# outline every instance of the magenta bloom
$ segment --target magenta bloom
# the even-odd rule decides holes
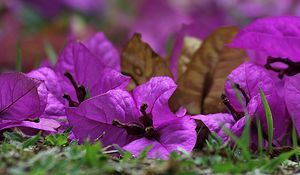
[[[292,77],[288,77],[285,81],[284,87],[285,93],[285,102],[289,113],[294,123],[294,124],[299,136],[300,130],[300,88],[300,74],[298,74]]]
[[[240,31],[240,32],[229,46],[247,49],[250,58],[257,64],[264,65],[266,69],[271,70],[268,74],[272,74],[273,80],[277,83],[276,88],[279,93],[280,98],[276,101],[285,101],[285,104],[297,130],[300,134],[300,129],[299,120],[300,116],[299,112],[299,88],[300,58],[300,29],[300,17],[284,16],[286,17],[276,17],[261,19],[254,22]],[[271,71],[278,73],[278,78],[274,76]],[[278,103],[277,108],[281,106]],[[278,125],[280,125],[279,121]]]
[[[223,140],[227,140],[228,138],[221,129],[221,122],[228,128],[232,130],[236,135],[240,135],[244,126],[246,113],[245,114],[245,108],[253,122],[254,127],[256,122],[255,118],[258,117],[261,121],[263,131],[267,136],[267,124],[264,109],[259,92],[259,86],[265,94],[273,115],[274,139],[277,140],[283,137],[287,130],[288,126],[289,118],[286,114],[284,99],[280,98],[279,92],[276,88],[276,84],[265,69],[252,63],[247,62],[242,64],[229,75],[225,85],[225,96],[223,96],[223,100],[228,109],[231,114],[214,114],[206,116],[202,115],[192,117],[196,119],[202,120],[207,127],[212,131],[216,132]],[[234,85],[244,102],[241,104],[236,96],[236,92],[233,87]]]
[[[191,23],[191,18],[187,15],[171,6],[168,1],[154,0],[144,0],[138,8],[137,19],[136,18],[131,30],[131,34],[137,32],[142,34],[143,40],[150,44],[154,51],[164,56],[166,55],[166,50],[168,38],[173,34],[179,30],[182,24]]]
[[[261,65],[265,65],[268,57],[279,58],[288,58],[293,61],[300,61],[300,17],[292,16],[282,16],[280,17],[272,17],[260,19],[250,24],[241,30],[234,39],[229,46],[237,48],[242,48],[247,50],[249,58],[256,63]]]
[[[157,157],[162,158],[167,158],[170,152],[175,151],[180,147],[188,151],[192,150],[196,141],[195,122],[187,116],[178,116],[170,111],[168,104],[168,100],[177,87],[171,78],[163,77],[157,77],[137,87],[132,93],[122,90],[113,90],[85,101],[77,108],[70,108],[66,109],[67,116],[70,123],[73,127],[73,133],[81,144],[86,139],[92,141],[101,140],[105,146],[112,144],[118,144],[135,155],[137,157],[145,147],[152,145],[153,147],[147,156],[153,158]]]
[[[57,76],[53,70],[49,68],[43,67],[38,69],[34,70],[27,74],[29,77],[34,78],[40,80],[42,84],[41,85],[38,89],[39,94],[41,95],[46,94],[47,103],[43,116],[47,118],[53,116],[53,117],[57,117],[64,116],[65,114],[63,102],[64,102],[63,95],[63,91]]]
[[[116,70],[120,69],[119,58],[116,51],[112,46],[106,39],[102,33],[98,33],[95,37],[91,39],[84,43],[71,41],[61,54],[55,67],[55,71],[64,93],[66,93],[64,97],[69,101],[70,106],[78,106],[78,104],[85,100],[85,99],[88,94],[92,97],[106,92],[109,90],[117,88],[124,88],[127,86],[129,79],[128,77],[124,76]]]
[[[38,89],[41,85],[41,82],[37,80],[28,77],[24,74],[20,73],[5,73],[0,76],[1,89],[0,94],[0,130],[15,127],[29,128],[47,131],[53,131],[61,125],[53,120],[47,119],[39,119],[43,113],[47,102],[46,96],[38,93]]]

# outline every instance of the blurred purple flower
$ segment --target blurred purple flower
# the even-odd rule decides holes
[[[143,40],[147,42],[155,51],[162,55],[166,55],[166,49],[168,38],[173,34],[179,30],[182,24],[190,23],[192,19],[185,14],[173,8],[167,1],[155,0],[144,0],[138,7],[137,20],[136,18],[132,28],[131,34],[137,32],[142,34]]]
[[[289,118],[287,114],[284,102],[284,99],[280,99],[279,93],[276,87],[276,84],[265,69],[252,63],[246,62],[234,70],[228,77],[225,86],[225,95],[222,97],[223,101],[230,113],[231,114],[214,114],[207,116],[202,115],[192,117],[196,119],[202,120],[207,127],[212,131],[216,132],[223,140],[227,140],[228,138],[221,129],[221,123],[234,132],[238,136],[242,133],[245,123],[245,116],[248,115],[253,121],[254,126],[257,117],[260,119],[263,132],[267,135],[268,132],[265,112],[259,92],[259,86],[265,94],[273,115],[274,136],[274,140],[278,141],[286,133],[288,126]],[[242,104],[239,99],[236,94],[240,95],[242,99]]]
[[[263,17],[270,16],[287,15],[287,14],[292,12],[292,8],[295,3],[294,0],[286,0],[282,1],[274,0],[240,0],[232,1],[224,0],[220,0],[216,3],[229,13],[231,13],[233,19],[234,18],[238,18],[241,20],[246,19],[250,20]]]
[[[293,61],[300,61],[300,17],[292,16],[283,16],[279,17],[272,17],[260,19],[250,24],[241,30],[236,36],[229,46],[237,48],[242,48],[247,50],[249,58],[256,63],[261,65],[265,65],[268,57],[272,57],[276,58],[279,57],[284,58],[288,58]]]
[[[16,6],[21,7],[21,4],[29,6],[35,10],[40,14],[45,17],[49,18],[58,16],[63,10],[67,8],[89,14],[97,14],[97,15],[101,14],[103,9],[106,2],[103,0],[53,0],[49,1],[45,0],[29,0],[31,1],[25,0],[15,0],[13,5]]]
[[[0,93],[0,130],[15,127],[19,127],[29,129],[31,128],[34,129],[54,132],[60,126],[58,122],[50,119],[44,119],[40,118],[44,111],[47,101],[46,94],[43,93],[41,94],[38,93],[39,89],[42,85],[40,81],[30,78],[24,74],[20,73],[7,73],[0,75],[1,90]]]
[[[177,115],[171,112],[168,106],[168,100],[176,88],[175,82],[167,77],[157,77],[137,87],[131,94],[123,90],[112,90],[83,102],[78,108],[70,108],[66,109],[68,119],[72,126],[75,137],[82,143],[86,139],[92,141],[101,140],[105,146],[112,144],[118,144],[135,155],[137,157],[146,146],[153,146],[148,155],[151,158],[159,157],[164,159],[168,157],[170,152],[175,151],[180,147],[188,151],[192,150],[196,141],[195,122],[187,116],[178,117]]]

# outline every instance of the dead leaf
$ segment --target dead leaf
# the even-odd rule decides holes
[[[221,112],[225,110],[225,106],[223,104],[221,99],[221,95],[224,91],[224,85],[226,80],[228,76],[231,72],[233,70],[241,64],[247,59],[246,54],[244,50],[238,49],[229,48],[225,46],[221,51],[219,60],[214,70],[215,70],[211,79],[212,79],[212,85],[209,90],[208,95],[207,93],[204,99],[203,110],[203,114],[216,113]]]
[[[194,37],[188,36],[183,38],[183,47],[180,55],[178,61],[177,71],[178,73],[178,77],[180,77],[187,69],[188,64],[191,62],[192,58],[195,53],[200,47],[202,43],[203,42],[199,39]]]
[[[172,77],[172,73],[170,71],[166,60],[161,57],[151,49],[151,47],[146,43],[142,41],[140,34],[135,33],[134,35],[128,43],[126,47],[122,53],[122,62],[121,60],[122,68],[122,73],[123,73],[132,77],[133,82],[131,82],[129,89],[133,89],[137,85],[144,83],[152,77],[157,76],[167,76]]]
[[[234,67],[232,64],[237,65],[245,59],[245,53],[241,51],[235,51],[238,49],[230,49],[224,46],[231,41],[238,31],[237,27],[223,27],[218,29],[205,39],[200,47],[193,56],[191,62],[188,64],[187,69],[177,81],[178,87],[169,102],[171,108],[175,111],[181,106],[187,107],[189,114],[196,114],[203,113],[203,106],[205,101],[205,107],[210,109],[215,107],[219,110],[220,110],[226,107],[216,107],[219,104],[218,99],[223,92],[223,88],[226,77],[232,71]],[[209,99],[205,100],[206,95],[208,94]],[[216,81],[212,78],[218,79]]]

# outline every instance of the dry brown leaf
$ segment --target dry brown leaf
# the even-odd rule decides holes
[[[228,48],[223,45],[231,41],[238,31],[237,27],[224,27],[216,30],[208,37],[204,40],[200,48],[196,52],[187,68],[186,72],[179,78],[177,83],[178,87],[169,102],[171,108],[175,111],[181,106],[187,107],[189,114],[196,114],[203,113],[203,106],[206,95],[210,92],[210,88],[213,87],[216,92],[211,94],[209,97],[213,96],[214,97],[223,92],[224,81],[221,85],[222,75],[222,71],[226,74],[226,72],[230,72],[234,69],[232,66],[227,66],[226,64],[230,65],[238,60],[244,60],[244,55],[237,51],[238,55],[234,52],[228,52]],[[210,105],[210,103],[214,103],[215,107],[218,102],[208,100],[206,103],[206,107]],[[221,79],[213,82],[213,77]],[[223,67],[225,68],[222,70],[216,70],[220,68]],[[222,63],[218,64],[219,61],[224,62],[224,64]],[[232,55],[234,59],[230,59]],[[227,75],[224,75],[225,79]]]
[[[216,113],[221,112],[225,110],[225,106],[224,106],[220,97],[221,95],[224,91],[224,86],[226,79],[231,72],[233,70],[246,60],[246,54],[244,50],[238,49],[229,48],[225,46],[220,54],[220,58],[215,68],[215,70],[212,77],[212,85],[205,97],[204,100],[203,109],[203,113],[205,114]]]
[[[178,63],[177,70],[178,77],[180,77],[187,69],[188,64],[190,63],[195,53],[200,47],[202,43],[203,42],[199,39],[194,37],[188,36],[183,38],[183,47],[179,57]]]
[[[133,89],[137,85],[141,84],[145,82],[154,76],[167,76],[172,77],[172,73],[170,71],[167,63],[164,59],[154,52],[148,44],[142,41],[140,34],[135,33],[134,35],[128,43],[126,47],[122,53],[122,59],[121,63],[122,67],[122,71],[123,73],[131,76],[133,81],[130,85],[129,89]]]

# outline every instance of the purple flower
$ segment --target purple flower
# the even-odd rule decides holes
[[[188,151],[192,150],[196,141],[195,122],[187,116],[179,117],[175,114],[171,112],[168,106],[168,100],[177,87],[171,78],[163,77],[156,77],[134,89],[132,93],[122,90],[113,90],[85,101],[77,108],[70,108],[66,109],[68,119],[73,128],[74,134],[81,144],[86,138],[92,141],[101,140],[105,146],[112,144],[118,144],[135,155],[137,157],[146,146],[153,146],[148,155],[151,158],[157,157],[166,159],[171,151],[176,151],[180,147]]]
[[[294,123],[294,124],[299,136],[300,130],[300,88],[300,74],[298,74],[292,77],[288,77],[285,82],[284,86],[285,98],[285,102],[289,113]]]
[[[107,66],[113,69],[117,70],[121,70],[120,65],[120,56],[117,50],[112,44],[106,37],[103,32],[98,32],[90,38],[83,42],[85,46],[89,49],[91,53],[95,55],[99,61],[100,61]]]
[[[49,68],[43,67],[38,69],[34,70],[27,74],[29,77],[37,79],[41,81],[42,81],[42,85],[38,89],[39,95],[45,94],[45,90],[47,95],[46,100],[47,98],[47,103],[43,116],[47,117],[52,116],[57,116],[57,117],[66,115],[64,110],[65,106],[63,104],[64,101],[63,96],[63,92],[62,87],[61,87],[57,76],[53,70]]]
[[[60,126],[56,121],[52,120],[44,119],[40,119],[40,117],[43,113],[47,102],[46,93],[39,93],[39,88],[42,87],[41,81],[34,79],[30,78],[24,74],[20,73],[5,73],[0,76],[1,89],[0,94],[0,130],[15,127],[29,128],[48,131],[53,131]]]
[[[69,101],[70,106],[78,106],[79,103],[83,102],[88,94],[92,97],[106,92],[109,90],[119,88],[124,88],[127,86],[129,79],[128,77],[124,76],[115,69],[119,69],[119,57],[116,51],[112,46],[105,38],[102,33],[98,33],[93,39],[88,40],[85,44],[78,42],[71,41],[61,54],[56,65],[54,69],[56,73],[64,93],[66,93],[64,97]]]
[[[261,65],[265,65],[268,57],[279,58],[288,58],[293,61],[300,61],[300,17],[292,16],[282,16],[280,17],[272,17],[260,19],[250,24],[241,30],[236,36],[229,46],[237,48],[242,48],[247,50],[249,58],[256,63]]]
[[[240,135],[245,123],[245,116],[249,115],[253,122],[253,126],[255,126],[255,118],[258,117],[261,121],[263,131],[266,135],[268,133],[264,107],[263,106],[259,92],[259,86],[265,94],[273,115],[274,139],[280,141],[279,139],[286,133],[288,126],[289,118],[286,114],[286,110],[283,97],[281,99],[277,88],[276,90],[277,85],[265,69],[252,63],[246,62],[234,70],[232,72],[228,77],[225,86],[225,95],[221,98],[231,114],[213,114],[209,117],[204,115],[196,116],[193,118],[202,120],[207,127],[212,131],[215,131],[223,140],[227,140],[227,137],[221,129],[221,123],[224,123],[225,126],[232,130],[235,134]],[[236,96],[237,93],[242,97],[242,105]]]
[[[247,49],[250,58],[257,64],[264,65],[266,69],[271,70],[268,72],[276,84],[276,89],[279,95],[277,102],[284,101],[290,117],[291,117],[298,132],[300,132],[299,119],[300,118],[298,101],[299,93],[299,88],[300,58],[299,46],[300,42],[300,17],[284,16],[286,17],[274,17],[257,20],[243,29],[239,33],[229,46]],[[277,104],[277,108],[274,108],[272,112],[276,114],[277,110],[281,105]],[[278,77],[275,77],[275,72],[278,73]],[[279,119],[275,118],[274,123]],[[280,119],[277,124],[280,125]]]
[[[134,23],[130,34],[137,32],[142,34],[143,40],[147,42],[153,48],[155,52],[159,53],[161,55],[166,55],[166,48],[167,42],[169,37],[180,29],[181,25],[185,23],[190,23],[191,20],[189,16],[173,8],[167,1],[155,0],[144,0],[138,8],[137,18]]]

